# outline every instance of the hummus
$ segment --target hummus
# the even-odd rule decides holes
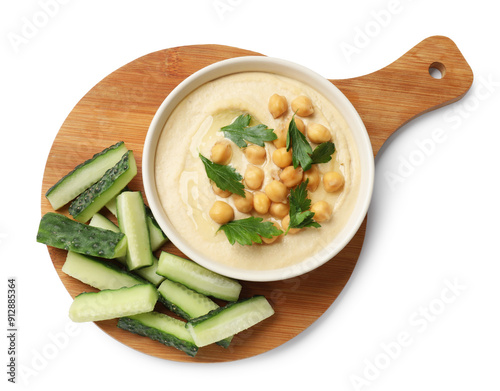
[[[283,76],[262,72],[244,72],[223,77],[202,85],[186,97],[174,110],[168,119],[161,134],[156,152],[155,169],[156,185],[162,206],[168,218],[178,232],[195,250],[216,262],[235,268],[258,270],[278,269],[295,264],[319,253],[330,245],[351,214],[359,189],[360,173],[358,153],[349,129],[340,112],[319,93],[303,83]],[[336,150],[330,162],[318,165],[321,175],[330,171],[340,172],[346,180],[343,188],[337,192],[327,194],[321,183],[316,191],[308,193],[312,203],[325,199],[331,206],[333,211],[330,220],[320,223],[322,228],[307,228],[296,234],[283,235],[273,244],[231,245],[222,231],[217,232],[220,226],[211,219],[208,213],[215,200],[222,200],[233,206],[232,197],[222,199],[214,193],[198,153],[210,158],[212,146],[219,141],[226,140],[220,128],[229,124],[239,115],[249,113],[256,123],[261,123],[278,132],[286,132],[293,114],[290,109],[283,115],[275,119],[268,110],[268,100],[274,94],[285,96],[289,104],[296,96],[305,95],[312,100],[315,112],[310,116],[301,118],[305,124],[320,123],[331,131]],[[271,156],[276,147],[273,142],[266,142],[267,159],[260,167],[265,171],[265,179],[261,189],[276,176],[280,169],[273,163]],[[233,155],[230,165],[243,176],[248,163],[242,149],[231,142]],[[247,218],[250,214],[240,213],[235,209],[235,219]],[[272,220],[271,216],[260,216],[253,210],[252,215]]]

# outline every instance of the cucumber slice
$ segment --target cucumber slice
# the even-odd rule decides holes
[[[274,310],[264,296],[254,296],[254,297],[227,304],[227,305],[200,317],[189,321],[186,326],[198,347],[202,347],[221,340],[245,330],[251,327],[274,314]]]
[[[99,181],[90,187],[77,197],[70,205],[69,212],[77,221],[86,222],[108,202],[118,194],[132,179],[137,173],[137,168],[134,156],[132,151],[127,151],[116,165],[105,173]]]
[[[108,169],[112,168],[117,163],[118,163],[127,150],[123,141],[111,146],[96,154],[90,159],[77,166],[62,178],[45,193],[46,197],[54,209],[57,210],[72,200],[100,179]]]
[[[158,288],[159,297],[159,301],[163,304],[170,310],[185,319],[190,320],[206,314],[211,311],[220,307],[216,303],[206,296],[186,287],[179,283],[165,279]]]
[[[109,262],[87,256],[70,251],[67,254],[66,260],[61,270],[68,275],[91,286],[100,290],[111,289],[118,289],[124,287],[130,287],[139,284],[145,284],[144,280],[130,273],[123,270]]]
[[[127,250],[127,240],[125,234],[90,226],[73,220],[61,214],[49,212],[42,217],[37,234],[37,241],[50,246],[83,254],[110,259],[120,257],[125,255]]]
[[[118,289],[108,290],[104,290],[97,292],[85,292],[75,297],[70,307],[69,312],[70,319],[76,322],[98,321],[139,314],[152,311],[157,301],[157,292],[155,287],[150,284],[143,284]]]
[[[153,256],[150,244],[149,233],[147,225],[145,208],[142,196],[139,191],[129,192],[122,192],[117,198],[117,206],[118,222],[120,229],[127,237],[127,251],[126,262],[129,270],[133,270],[153,265]]]
[[[205,295],[210,296],[229,301],[237,301],[242,288],[241,284],[234,280],[209,270],[201,266],[190,260],[185,259],[163,251],[160,256],[157,273],[169,279],[180,283],[196,291]]]
[[[162,343],[165,345],[174,347],[184,352],[192,357],[196,355],[198,349],[193,340],[190,333],[185,329],[185,322],[162,313],[154,312],[151,312],[127,317],[123,317],[118,320],[118,327],[142,336],[145,336]]]

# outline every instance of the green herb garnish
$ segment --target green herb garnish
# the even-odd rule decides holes
[[[311,204],[311,200],[307,198],[307,189],[308,179],[295,188],[290,190],[289,202],[290,204],[290,209],[289,213],[290,219],[289,225],[287,231],[292,228],[299,228],[312,227],[319,228],[322,226],[313,220],[314,212],[309,211]]]
[[[278,236],[284,232],[280,230],[271,222],[263,222],[263,218],[253,217],[249,217],[244,219],[234,220],[222,225],[217,232],[220,230],[224,231],[228,240],[232,245],[236,242],[240,243],[242,245],[250,245],[253,243],[262,243],[262,237],[271,239],[274,236]]]
[[[238,116],[234,122],[229,125],[222,127],[221,130],[224,134],[224,136],[232,141],[241,148],[247,147],[245,140],[254,144],[264,147],[264,142],[277,139],[277,135],[275,134],[273,129],[268,129],[266,125],[262,124],[250,127],[249,126],[251,119],[251,115],[247,114]]]
[[[208,177],[210,179],[222,190],[226,190],[238,195],[245,197],[244,186],[242,182],[243,177],[231,166],[223,165],[215,163],[205,157],[200,153],[199,156],[205,166],[205,170]]]
[[[325,142],[318,145],[314,150],[311,155],[312,163],[315,164],[321,163],[325,163],[329,162],[332,158],[332,156],[335,151],[335,147],[334,143],[330,142]]]
[[[286,149],[288,152],[293,145],[292,156],[292,163],[295,169],[300,165],[305,172],[311,168],[312,162],[311,156],[312,152],[312,148],[304,135],[298,129],[295,122],[295,115],[290,122],[287,134],[286,145]]]

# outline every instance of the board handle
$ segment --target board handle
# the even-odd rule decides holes
[[[383,144],[396,130],[415,117],[454,102],[463,97],[472,85],[473,79],[473,72],[454,42],[449,38],[442,36],[432,36],[419,43],[398,59],[386,67],[367,75],[348,79],[330,80],[333,84],[343,92],[359,113],[369,133],[375,156]],[[440,74],[441,78],[436,78],[431,75],[430,69]]]

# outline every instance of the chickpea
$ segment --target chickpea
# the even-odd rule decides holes
[[[281,219],[288,215],[290,209],[289,204],[281,203],[283,202],[272,202],[270,207],[269,209],[269,213],[274,217],[278,219]]]
[[[215,182],[212,182],[212,188],[215,194],[223,198],[228,198],[232,193],[229,191],[220,189],[216,184]]]
[[[262,240],[263,243],[267,244],[271,244],[275,242],[276,240],[282,236],[282,234],[281,235],[275,236],[274,236],[271,238],[266,238],[261,236]],[[281,228],[278,223],[274,222],[273,221],[273,225],[278,229],[281,230]]]
[[[309,170],[305,171],[303,177],[303,181],[309,180],[307,186],[307,190],[312,192],[316,191],[319,185],[321,180],[320,178],[319,169],[317,165],[313,164]]]
[[[331,218],[332,213],[332,209],[330,205],[325,201],[319,201],[314,203],[311,207],[311,212],[314,212],[314,220],[318,222],[321,222],[326,221]]]
[[[229,163],[232,157],[232,149],[230,144],[225,142],[216,142],[212,148],[211,153],[211,160],[215,163],[225,165]]]
[[[273,161],[278,167],[283,168],[287,167],[287,166],[291,165],[292,161],[292,150],[286,151],[286,147],[282,147],[275,150],[272,155],[272,159]]]
[[[239,212],[244,213],[250,213],[253,208],[253,194],[245,189],[245,197],[240,196],[236,194],[233,194],[233,201],[236,208]]]
[[[277,135],[277,139],[273,140],[273,143],[276,148],[279,148],[286,147],[286,143],[287,133],[288,129],[284,129],[286,128],[280,126],[274,130],[275,134]]]
[[[294,99],[291,104],[292,110],[293,112],[302,117],[306,117],[312,115],[314,112],[314,110],[312,102],[310,98],[306,96],[302,95]]]
[[[305,130],[306,131],[304,122],[300,118],[296,117],[295,118],[295,123],[298,130],[303,134],[305,134]]]
[[[256,212],[260,214],[264,214],[268,213],[271,203],[271,201],[268,196],[264,193],[259,191],[260,192],[255,192],[253,199],[254,208]]]
[[[285,97],[277,94],[273,94],[270,98],[268,104],[268,108],[270,112],[273,116],[274,118],[278,118],[279,117],[287,111],[288,105],[287,101]]]
[[[303,171],[301,167],[297,167],[296,169],[292,166],[287,166],[289,167],[284,168],[282,172],[280,174],[280,178],[286,187],[291,188],[297,185],[302,181],[303,175]]]
[[[217,223],[222,225],[234,219],[234,211],[230,205],[223,201],[215,201],[209,212],[209,216]]]
[[[326,191],[331,193],[340,190],[343,186],[345,182],[344,177],[338,172],[332,172],[334,171],[324,174],[323,179],[323,183],[325,190]]]
[[[288,191],[287,187],[281,182],[276,180],[273,180],[265,186],[264,191],[271,201],[276,202],[283,202],[285,201],[287,197]]]
[[[320,124],[317,123],[313,123],[308,125],[307,131],[307,135],[310,141],[317,144],[330,141],[331,139],[331,134],[329,130],[324,126]]]
[[[290,221],[290,217],[291,216],[287,215],[281,220],[281,224],[284,231],[286,232],[288,228]],[[290,234],[295,234],[301,231],[303,229],[299,228],[292,228],[287,232]]]
[[[266,156],[267,156],[265,148],[257,145],[249,145],[245,150],[245,155],[248,161],[253,164],[258,165],[259,165],[263,164],[266,160]]]
[[[253,165],[249,165],[246,170],[244,175],[244,179],[246,186],[250,189],[255,190],[261,188],[264,178],[264,173],[262,169]]]

